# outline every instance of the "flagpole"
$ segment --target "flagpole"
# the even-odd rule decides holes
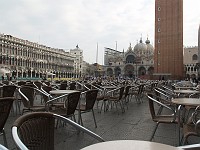
[[[117,40],[116,42],[116,52],[117,50]]]
[[[97,46],[96,59],[96,63],[98,63],[98,44],[97,42]]]

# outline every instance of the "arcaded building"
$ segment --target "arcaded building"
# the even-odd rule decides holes
[[[197,65],[199,57],[197,56],[199,56],[198,53],[198,47],[196,46],[192,47],[185,47],[184,50],[184,65],[185,77],[189,79],[192,78],[198,78],[198,69]]]
[[[104,57],[104,68],[105,74],[106,76],[119,77],[131,78],[140,77],[149,78],[149,76],[153,74],[154,70],[153,63],[154,65],[154,49],[149,40],[148,41],[148,37],[144,44],[141,37],[139,42],[133,47],[132,47],[131,43],[126,51],[123,50],[122,52],[109,48],[105,48]]]
[[[171,79],[182,79],[184,75],[183,54],[183,0],[155,0],[155,43],[154,64],[154,70],[155,74],[169,74]]]
[[[71,56],[69,53],[62,49],[59,49],[53,48],[33,42],[27,41],[29,40],[24,40],[10,35],[0,34],[0,67],[2,67],[6,68],[10,70],[12,76],[16,76],[18,78],[41,78],[48,75],[52,73],[56,75],[54,77],[66,78],[70,78],[75,76],[74,67],[74,61],[75,57]]]
[[[200,26],[199,24],[198,35],[198,56],[200,56]],[[198,57],[198,62],[200,65],[200,57]]]

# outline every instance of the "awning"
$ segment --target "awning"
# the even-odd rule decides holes
[[[10,72],[10,70],[4,68],[0,68],[0,74],[9,74]]]
[[[47,75],[53,76],[57,74],[50,73],[52,72],[47,72]]]

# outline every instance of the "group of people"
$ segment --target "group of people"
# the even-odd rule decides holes
[[[8,81],[12,81],[12,78],[14,78],[14,80],[16,80],[16,76],[15,75],[13,76],[14,77],[10,76],[10,74],[7,74],[5,79],[4,75],[1,76],[2,80],[2,81],[7,80]]]

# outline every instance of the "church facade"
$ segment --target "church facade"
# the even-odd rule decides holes
[[[122,52],[109,48],[105,48],[104,55],[104,71],[106,76],[114,77],[133,78],[139,77],[142,78],[149,78],[154,72],[154,49],[149,40],[148,41],[148,37],[144,44],[141,37],[139,42],[133,48],[131,44],[130,44],[127,50]]]

